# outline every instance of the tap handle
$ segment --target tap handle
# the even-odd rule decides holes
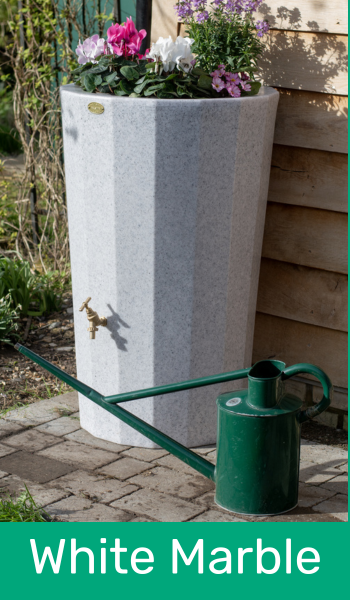
[[[84,301],[82,305],[79,310],[79,311],[83,311],[85,308],[88,309],[88,304],[91,299],[91,297],[88,297],[85,302]]]

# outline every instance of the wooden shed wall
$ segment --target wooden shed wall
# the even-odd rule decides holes
[[[276,124],[258,298],[253,360],[269,357],[279,358],[290,364],[297,362],[312,362],[326,370],[337,387],[337,409],[346,410],[347,370],[347,6],[346,0],[272,0],[261,5],[258,18],[267,18],[271,27],[264,54],[260,62],[262,80],[281,91]],[[152,40],[169,35],[177,36],[177,23],[173,8],[174,0],[153,0]]]

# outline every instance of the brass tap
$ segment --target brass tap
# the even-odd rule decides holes
[[[107,326],[107,319],[103,316],[99,317],[96,311],[95,311],[88,306],[88,304],[92,297],[88,297],[86,301],[82,305],[79,310],[80,311],[86,310],[87,317],[90,325],[87,330],[89,331],[90,335],[90,339],[95,339],[95,332],[98,331],[97,326],[103,326],[103,327]]]

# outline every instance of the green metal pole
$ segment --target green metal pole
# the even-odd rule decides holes
[[[211,480],[215,481],[215,468],[212,464],[142,420],[120,407],[107,402],[105,397],[85,384],[76,379],[51,363],[20,344],[15,345],[17,350],[48,371],[121,420],[138,431]],[[187,382],[145,390],[122,395],[122,401],[133,400],[139,398],[177,391],[194,387],[196,380]],[[218,376],[209,377],[198,380],[202,386],[227,380],[228,379],[219,379],[223,376],[217,375]],[[241,374],[239,378],[244,377],[243,373],[249,369],[230,374],[233,379],[237,373]],[[114,396],[114,403],[118,402],[118,396]]]

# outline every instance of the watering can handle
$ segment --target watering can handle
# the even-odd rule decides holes
[[[304,363],[300,363],[292,366],[285,369],[282,375],[282,379],[284,380],[301,373],[308,373],[318,378],[322,385],[323,389],[323,396],[320,402],[314,406],[309,407],[305,410],[301,411],[299,419],[301,423],[313,418],[321,413],[329,407],[332,399],[333,387],[329,377],[319,368],[313,365]]]

